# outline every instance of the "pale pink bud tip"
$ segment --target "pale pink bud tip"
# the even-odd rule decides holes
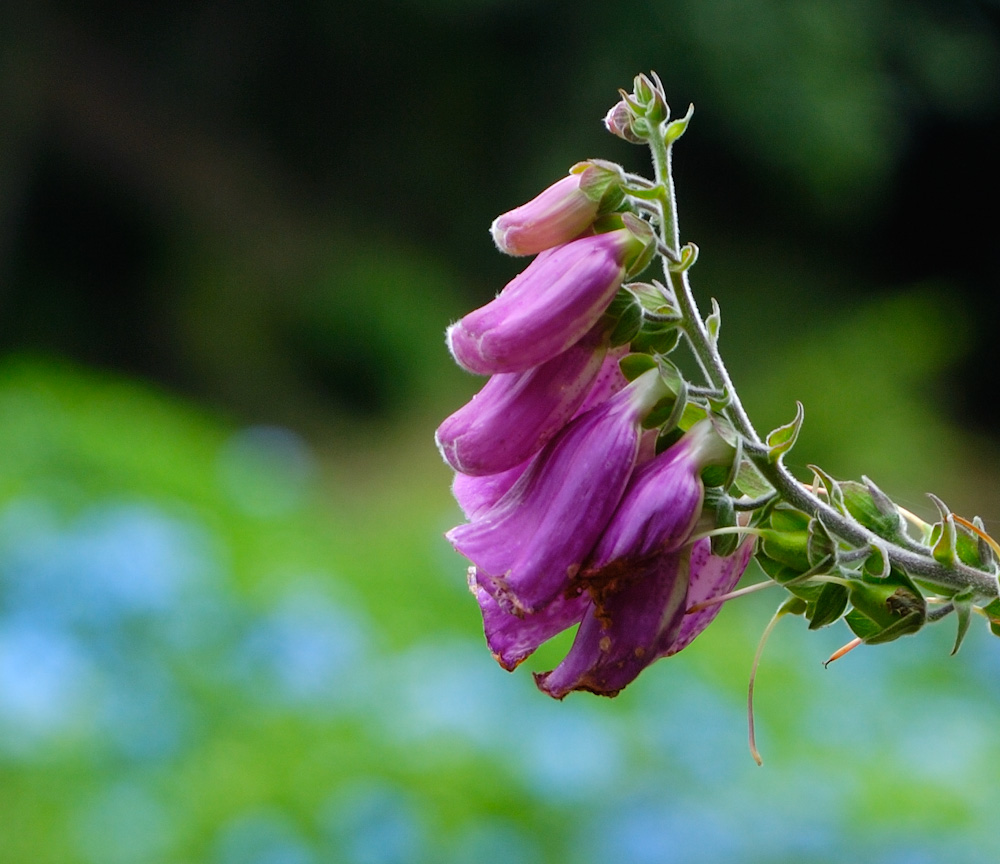
[[[597,217],[617,205],[621,199],[617,172],[606,167],[582,162],[583,167],[577,166],[573,173],[550,186],[530,201],[498,217],[490,227],[493,239],[500,251],[517,256],[532,255],[565,243],[582,235],[593,223]]]

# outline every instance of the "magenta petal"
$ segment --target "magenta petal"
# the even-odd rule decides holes
[[[491,302],[467,315],[447,329],[447,342],[456,362],[471,372],[486,374],[521,372],[550,360],[578,341],[595,325],[610,303],[624,279],[626,258],[637,253],[639,242],[627,228],[578,239],[541,254]]]
[[[734,589],[742,576],[753,553],[754,544],[752,538],[746,538],[732,555],[725,557],[711,555],[711,541],[706,538],[696,542],[692,547],[689,586],[684,608],[689,608],[706,600],[728,593]],[[723,604],[719,603],[692,614],[685,615],[677,638],[667,651],[667,655],[675,654],[690,644],[717,616]]]
[[[612,697],[634,680],[643,669],[665,653],[674,642],[682,625],[688,581],[688,558],[686,550],[658,556],[635,569],[629,581],[604,597],[599,609],[596,605],[588,610],[580,626],[571,650],[555,670],[535,675],[538,687],[555,698],[562,698],[572,690],[583,690]]]
[[[540,450],[571,418],[587,395],[601,368],[606,350],[606,340],[599,326],[577,343],[547,362],[525,372],[494,375],[472,400],[449,417],[439,426],[435,438],[443,457],[456,471],[472,475],[496,474],[523,463]]]
[[[536,456],[520,479],[492,508],[479,513],[473,522],[448,531],[448,539],[488,577],[487,589],[505,608],[522,614],[536,612],[566,590],[611,517],[635,463],[639,439],[639,421],[660,386],[655,370],[637,379],[630,387],[591,411],[576,418]]]
[[[617,570],[629,562],[676,549],[685,543],[700,515],[704,496],[704,487],[699,475],[702,466],[697,457],[697,449],[693,444],[698,437],[686,436],[670,448],[636,469],[617,509],[587,564],[588,571],[596,571],[615,561]]]
[[[474,476],[457,473],[452,484],[452,493],[467,519],[473,520],[492,507],[505,495],[521,476],[528,466],[527,462],[495,475]]]
[[[585,399],[579,408],[577,413],[583,413],[591,408],[595,407],[626,387],[628,382],[620,368],[619,361],[628,354],[628,344],[609,349],[603,359],[602,365]]]
[[[491,232],[498,249],[512,255],[532,255],[570,241],[582,234],[594,222],[599,210],[599,201],[588,195],[581,187],[582,173],[576,173],[563,178],[550,186],[532,200],[498,217],[491,227]]]
[[[475,582],[475,568],[470,568],[470,588],[477,598],[482,612],[487,643],[498,663],[508,670],[512,670],[544,642],[580,621],[590,603],[589,597],[585,593],[572,596],[560,595],[537,613],[519,617],[504,610],[494,598],[480,585]]]

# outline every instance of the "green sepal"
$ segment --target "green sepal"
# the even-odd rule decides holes
[[[619,367],[626,380],[630,382],[635,380],[641,375],[650,369],[657,368],[658,365],[656,360],[648,354],[636,353],[632,353],[627,355],[619,361]]]
[[[815,567],[824,559],[836,560],[837,550],[837,545],[826,528],[819,519],[815,518],[809,521],[807,547],[807,556],[811,567]]]
[[[704,508],[714,514],[715,528],[731,528],[737,525],[736,511],[733,506],[732,498],[720,490],[711,488],[706,490]],[[713,555],[727,557],[736,551],[742,536],[737,533],[726,533],[711,536],[711,550]]]
[[[680,340],[680,332],[677,321],[653,319],[643,315],[640,320],[640,325],[631,339],[631,347],[633,351],[662,355],[670,354],[677,346]]]
[[[762,570],[771,580],[785,588],[793,596],[799,599],[805,604],[814,603],[822,588],[819,584],[802,579],[803,574],[797,570],[786,566],[758,552],[756,559]],[[799,615],[807,611],[805,606]]]
[[[721,310],[718,303],[715,298],[711,298],[712,312],[705,320],[705,324],[709,340],[713,346],[717,345],[721,324]]]
[[[843,585],[833,582],[824,584],[816,599],[809,617],[809,630],[819,629],[833,623],[842,617],[847,607],[848,599],[848,589]]]
[[[669,269],[673,272],[683,272],[691,268],[696,262],[700,250],[696,244],[689,242],[682,247],[679,251],[679,261],[669,263]]]
[[[963,526],[956,525],[956,535],[955,550],[960,561],[968,566],[979,569],[988,569],[980,554],[980,538],[970,532]]]
[[[931,538],[932,544],[932,555],[938,562],[948,567],[954,566],[958,559],[957,546],[958,534],[953,516],[949,514],[942,522],[935,524]]]
[[[766,443],[769,449],[768,458],[770,462],[775,463],[779,461],[781,457],[793,447],[797,439],[804,417],[804,409],[801,402],[796,401],[796,417],[789,423],[779,427],[767,434]]]
[[[667,146],[669,146],[684,134],[690,121],[693,116],[694,110],[694,105],[690,104],[686,113],[683,117],[669,123],[664,131],[664,140]]]
[[[641,306],[637,298],[628,290],[624,288],[618,291],[605,313],[605,319],[615,322],[610,334],[610,347],[617,347],[631,342],[639,331],[643,322],[643,315]]]
[[[951,653],[952,657],[958,652],[968,632],[970,626],[973,607],[972,601],[971,592],[962,592],[961,594],[955,595],[952,599],[958,622],[957,627],[956,640]]]
[[[864,484],[853,481],[845,481],[840,484],[840,489],[847,512],[860,524],[882,538],[891,541],[897,540],[904,532],[904,524],[901,515],[893,502],[867,478],[863,478]]]
[[[688,387],[687,383],[676,366],[668,360],[660,358],[658,362],[661,378],[669,391],[668,395],[658,401],[642,421],[642,428],[651,429],[663,426],[667,428],[672,428],[678,425],[687,403]]]
[[[816,465],[810,464],[808,469],[812,470],[817,481],[825,488],[829,504],[838,512],[842,515],[846,513],[845,505],[840,483]]]
[[[590,200],[598,204],[598,216],[617,210],[625,199],[624,180],[624,172],[620,165],[602,160],[580,162],[572,166],[569,173],[581,175],[579,189]]]
[[[792,596],[785,600],[780,606],[777,614],[780,615],[790,614],[795,615],[804,615],[807,611],[807,603],[799,597]]]
[[[893,567],[885,578],[873,578],[862,572],[861,579],[851,579],[849,583],[850,601],[855,609],[844,618],[852,630],[868,644],[880,644],[917,631],[924,625],[927,616],[926,602],[912,581],[903,571]]]
[[[983,567],[989,570],[994,571],[996,567],[996,556],[994,551],[990,544],[981,536],[976,537],[978,548],[978,555]],[[975,516],[972,521],[976,528],[985,534],[985,526],[982,519],[978,516]]]
[[[958,555],[956,547],[958,534],[953,514],[944,502],[933,494],[928,494],[942,516],[941,521],[935,524],[932,529],[930,539],[933,557],[940,563],[948,567],[954,566],[958,559]]]
[[[688,402],[682,414],[678,425],[683,430],[688,430],[701,420],[706,419],[709,415],[705,408],[694,402]]]
[[[728,466],[718,465],[707,465],[701,472],[700,476],[704,485],[709,488],[723,488],[729,478],[730,470]]]
[[[637,298],[644,311],[660,317],[668,317],[680,321],[680,315],[673,292],[656,279],[650,283],[644,282],[630,282],[624,286]]]
[[[739,463],[735,479],[735,485],[738,490],[750,498],[761,498],[773,492],[773,488],[756,467],[749,459],[741,459]]]
[[[877,579],[882,580],[886,579],[889,575],[891,571],[891,561],[887,550],[874,542],[871,546],[871,553],[865,560],[863,566],[865,572]]]
[[[642,272],[649,264],[656,252],[656,236],[649,223],[632,213],[626,212],[620,215],[622,223],[643,246],[641,250],[627,268],[626,277],[631,278]]]
[[[981,609],[988,618],[991,632],[996,636],[1000,637],[1000,598],[995,598],[986,606]]]

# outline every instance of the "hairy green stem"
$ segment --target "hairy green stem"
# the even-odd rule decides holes
[[[668,260],[663,259],[664,275],[673,290],[682,319],[681,327],[709,386],[728,394],[731,402],[722,410],[747,443],[745,453],[783,499],[795,507],[820,520],[827,529],[843,540],[859,547],[876,545],[885,549],[893,563],[921,582],[953,592],[971,590],[979,600],[988,602],[1000,594],[996,577],[957,562],[951,566],[942,565],[924,548],[915,543],[906,543],[905,547],[885,540],[839,512],[802,485],[779,460],[772,462],[765,446],[744,408],[727,369],[707,329],[691,290],[687,270],[672,269]],[[661,210],[659,228],[661,242],[671,250],[680,250],[675,188],[671,170],[671,148],[658,135],[649,141],[658,189],[663,190],[657,198]]]

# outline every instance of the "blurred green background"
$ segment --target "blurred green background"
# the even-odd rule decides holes
[[[952,622],[884,647],[858,650],[825,671],[819,663],[851,636],[841,624],[815,635],[786,620],[768,646],[758,684],[758,727],[766,767],[753,766],[745,746],[745,686],[753,649],[778,596],[759,595],[728,607],[689,651],[654,667],[615,701],[576,694],[558,704],[536,692],[527,669],[507,675],[488,656],[461,562],[441,536],[459,517],[431,433],[480,383],[452,367],[442,343],[444,325],[488,299],[524,264],[495,254],[486,230],[495,214],[522,202],[584,158],[602,156],[645,171],[644,153],[604,133],[599,120],[638,71],[657,70],[678,114],[694,101],[699,112],[676,153],[682,233],[702,248],[694,285],[723,304],[723,353],[760,428],[787,421],[801,398],[807,421],[793,466],[817,462],[841,478],[867,474],[904,504],[928,516],[926,490],[1000,531],[998,212],[993,196],[1000,145],[1000,5],[994,0],[640,0],[626,5],[510,0],[61,2],[6,0],[0,8],[0,861],[70,864],[419,864],[433,862],[994,862],[1000,854],[1000,647],[981,623],[954,659]],[[569,643],[565,636],[525,666],[549,669]]]

